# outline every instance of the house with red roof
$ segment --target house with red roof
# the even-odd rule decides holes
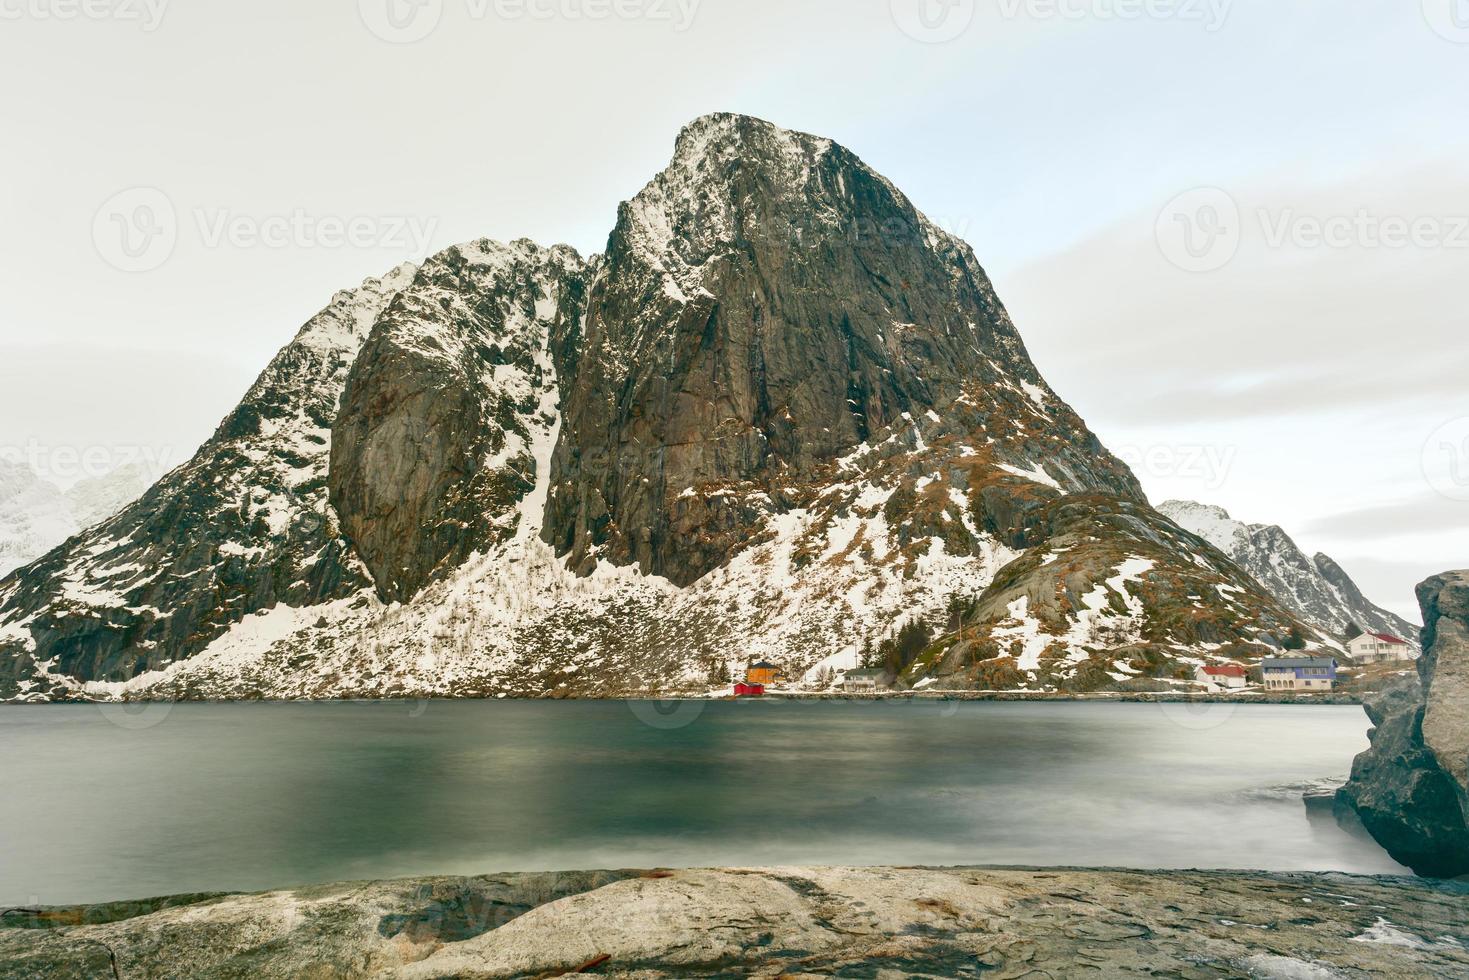
[[[1243,689],[1248,685],[1248,673],[1245,667],[1238,664],[1227,664],[1223,665],[1209,665],[1198,668],[1196,672],[1196,679],[1205,685],[1211,693]]]
[[[1415,651],[1412,645],[1406,640],[1390,634],[1367,632],[1349,641],[1347,645],[1349,654],[1356,662],[1364,664],[1374,663],[1410,661],[1415,659]]]

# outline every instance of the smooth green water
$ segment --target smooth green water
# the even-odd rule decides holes
[[[549,869],[777,864],[1002,864],[1401,871],[1376,845],[1307,815],[1299,791],[1314,780],[1345,778],[1370,724],[1360,708],[1222,705],[774,702],[669,704],[606,702],[421,702],[2,707],[0,716],[0,904],[81,902],[208,890],[258,890],[306,883],[410,875]]]

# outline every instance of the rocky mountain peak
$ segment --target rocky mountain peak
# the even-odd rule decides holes
[[[1136,484],[1043,382],[986,276],[967,248],[938,232],[893,185],[839,145],[746,117],[718,115],[698,120],[681,135],[673,162],[622,209],[591,295],[576,365],[562,365],[569,381],[564,426],[554,463],[547,537],[584,573],[604,559],[687,585],[720,565],[758,534],[768,518],[792,508],[834,462],[880,434],[931,413],[940,418],[966,393],[978,424],[1023,414],[1069,447],[1058,456],[1074,482],[1136,492]],[[1027,471],[1040,446],[1016,453],[1018,467]]]

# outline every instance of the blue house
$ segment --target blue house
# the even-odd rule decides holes
[[[1261,667],[1266,690],[1299,691],[1332,691],[1337,680],[1338,662],[1333,658],[1303,658],[1268,658],[1262,661]]]

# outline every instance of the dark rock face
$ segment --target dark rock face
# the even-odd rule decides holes
[[[377,315],[413,274],[407,265],[356,290],[342,292],[284,348],[198,453],[116,516],[74,538],[0,585],[0,696],[67,694],[50,675],[117,682],[191,656],[247,615],[281,604],[306,606],[349,595],[367,584],[363,570],[340,535],[326,498],[328,441],[339,395],[352,362]]]
[[[560,402],[557,378],[547,353],[550,333],[580,319],[585,294],[585,262],[569,247],[547,250],[524,240],[508,247],[485,241],[448,250],[430,260],[378,321],[348,379],[333,435],[330,474],[331,499],[347,536],[371,572],[383,600],[407,601],[430,580],[436,569],[457,567],[472,553],[515,533],[512,507],[536,485],[538,444],[545,444]]]
[[[1425,618],[1424,655],[1419,664],[1421,687],[1392,692],[1368,704],[1369,716],[1376,727],[1372,733],[1372,748],[1356,760],[1351,781],[1341,792],[1341,800],[1357,811],[1364,825],[1395,859],[1428,877],[1452,877],[1469,873],[1469,723],[1469,571],[1457,571],[1430,579],[1419,587],[1418,594]]]
[[[895,188],[841,146],[744,117],[712,116],[691,125],[679,138],[672,165],[620,211],[603,270],[594,285],[578,362],[563,369],[568,384],[564,427],[555,458],[546,538],[584,573],[602,559],[689,584],[720,565],[830,463],[888,426],[952,404],[966,383],[983,390],[1029,384],[1042,398],[1049,393],[969,246],[931,226]],[[1136,483],[1068,408],[1054,400],[1050,455],[1083,485],[1142,499]],[[733,484],[747,491],[736,497],[710,497]],[[681,502],[690,489],[704,501],[697,507]]]

